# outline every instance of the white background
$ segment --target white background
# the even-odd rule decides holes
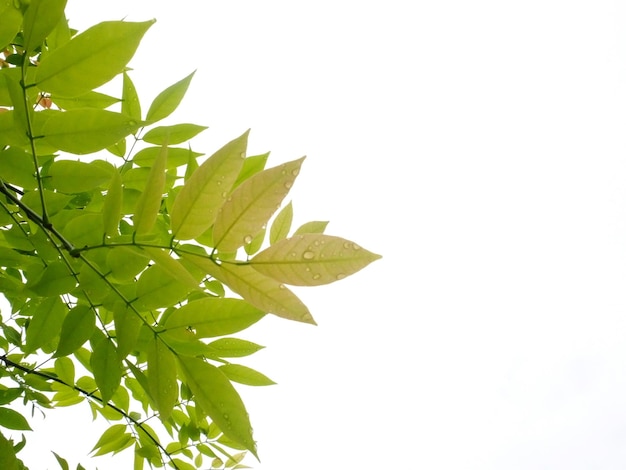
[[[156,93],[198,68],[185,102],[168,122],[193,122],[211,127],[193,142],[195,149],[208,154],[251,127],[249,155],[272,150],[270,165],[309,155],[292,193],[297,225],[310,220],[331,220],[327,233],[349,238],[384,257],[359,274],[329,287],[296,290],[313,312],[318,328],[269,318],[239,336],[268,346],[244,363],[261,370],[280,384],[265,388],[240,388],[252,419],[263,470],[376,469],[620,469],[626,466],[626,174],[626,10],[622,3],[601,0],[457,1],[214,1],[182,0],[85,2],[69,0],[70,24],[81,30],[103,19],[157,20],[130,65],[146,111]],[[89,461],[85,454],[98,438],[101,425],[68,420],[67,410],[57,410],[29,436],[31,463],[52,448],[89,468],[120,469],[131,455]]]

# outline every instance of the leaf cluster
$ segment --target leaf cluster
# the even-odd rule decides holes
[[[8,405],[18,400],[43,409],[88,403],[94,417],[102,417],[111,424],[94,446],[93,455],[113,454],[132,447],[136,469],[168,465],[173,468],[241,468],[245,452],[257,453],[247,410],[233,383],[259,387],[275,383],[265,375],[234,361],[259,351],[263,346],[233,336],[271,313],[290,320],[315,324],[307,307],[287,285],[313,286],[331,283],[354,273],[379,257],[348,240],[325,234],[326,222],[310,222],[292,231],[293,208],[283,202],[297,177],[304,158],[266,168],[268,154],[247,156],[248,131],[229,142],[207,158],[192,149],[189,141],[206,127],[190,123],[160,124],[175,111],[189,87],[193,73],[158,93],[144,114],[127,66],[152,22],[104,21],[79,34],[70,28],[64,14],[66,0],[32,0],[28,2],[0,2],[0,67],[0,290],[11,308],[0,321],[0,428],[29,431],[29,421]],[[0,433],[0,468],[26,468],[17,456],[26,439],[17,444]],[[97,89],[118,78],[119,96],[105,94]],[[67,461],[55,454],[61,468],[69,468]]]

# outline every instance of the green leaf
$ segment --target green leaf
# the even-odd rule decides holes
[[[219,266],[207,259],[194,255],[185,254],[184,257],[201,268],[206,272],[222,282],[251,304],[265,312],[270,312],[280,317],[301,322],[316,324],[308,309],[297,296],[281,283],[260,273],[250,266],[224,263]]]
[[[76,286],[76,280],[64,262],[56,261],[48,265],[39,279],[31,285],[28,282],[27,286],[31,290],[41,296],[49,297],[58,295],[68,293]]]
[[[64,16],[64,12],[67,0],[31,0],[24,16],[23,29],[23,47],[30,56],[38,46],[41,46],[44,40]]]
[[[166,169],[168,153],[167,139],[161,149],[161,151],[150,171],[146,186],[139,199],[135,208],[135,212],[133,218],[134,229],[137,234],[142,234],[149,233],[153,228],[157,218],[161,204],[165,187],[166,175]]]
[[[293,217],[293,209],[291,202],[283,208],[278,214],[271,225],[269,238],[270,244],[273,244],[280,240],[285,239],[288,235],[292,223]]]
[[[26,419],[18,412],[8,408],[0,407],[0,426],[4,427],[8,429],[19,430],[32,430],[29,425]]]
[[[173,169],[182,166],[188,163],[190,156],[193,158],[201,156],[203,154],[191,151],[187,148],[169,147],[168,152],[167,169]],[[135,154],[132,161],[135,164],[142,167],[152,167],[156,159],[160,153],[162,147],[148,147],[141,150]]]
[[[142,37],[154,21],[136,23],[117,21],[99,23],[78,35],[43,58],[36,71],[35,82],[40,89],[67,97],[78,96],[104,84],[123,71],[126,65],[134,54]]]
[[[244,247],[245,252],[248,256],[252,256],[260,250],[263,244],[265,237],[266,233],[266,229],[262,229],[261,231],[254,236],[250,243],[247,243]]]
[[[353,242],[337,237],[320,234],[303,234],[276,243],[255,256],[249,263],[253,268],[267,276],[290,285],[313,286],[331,283],[344,278],[362,269],[372,262],[380,258],[380,255],[372,253],[362,248]]]
[[[303,158],[260,172],[244,182],[235,189],[218,213],[215,223],[213,235],[215,242],[215,247],[225,252],[231,252],[250,242],[255,234],[262,229],[287,194],[300,170],[304,157]]]
[[[4,405],[10,403],[23,394],[24,390],[21,388],[9,388],[5,389],[0,389],[0,405]]]
[[[234,185],[235,188],[244,181],[248,179],[252,176],[263,170],[270,154],[268,151],[267,153],[259,155],[251,156],[247,157],[244,162],[243,166],[240,172]]]
[[[122,114],[101,109],[83,108],[60,112],[46,113],[50,115],[41,128],[41,133],[44,138],[45,142],[57,149],[78,155],[92,153],[106,148],[115,144],[128,135],[135,132],[138,127],[138,122]]]
[[[104,232],[102,214],[98,213],[86,213],[74,218],[67,223],[64,230],[64,235],[77,247],[91,246],[100,244],[102,240]]]
[[[50,343],[59,334],[66,312],[66,307],[57,296],[46,298],[39,303],[32,301],[33,316],[29,325],[26,331],[26,341],[23,349],[25,353],[30,353],[43,346]]]
[[[244,301],[239,299],[208,297],[192,301],[174,311],[168,318],[165,324],[166,330],[193,328],[198,338],[203,338],[221,336],[238,332],[259,321],[266,313]]]
[[[118,358],[115,346],[108,337],[96,343],[93,349],[90,362],[96,383],[100,391],[101,396],[104,403],[108,402],[120,384],[122,372],[121,364]]]
[[[63,458],[54,452],[52,452],[54,455],[57,461],[63,470],[69,470],[69,465],[66,459]]]
[[[156,127],[147,132],[143,137],[144,142],[160,145],[164,144],[166,142],[172,145],[179,144],[192,138],[207,128],[206,126],[201,126],[194,124],[176,124],[178,125]]]
[[[57,376],[59,378],[69,385],[73,385],[75,378],[75,369],[74,362],[70,359],[66,357],[58,357],[55,361],[54,369]]]
[[[169,275],[183,284],[187,285],[191,289],[195,289],[199,290],[199,281],[195,279],[189,271],[181,264],[179,260],[172,258],[170,254],[164,249],[146,247],[142,249],[163,269],[169,273]]]
[[[180,240],[192,239],[201,235],[213,224],[218,210],[224,202],[243,164],[249,131],[246,131],[243,135],[227,144],[216,152],[199,167],[186,182],[175,199],[171,212],[171,224],[174,237]]]
[[[136,121],[141,121],[141,107],[138,95],[134,84],[126,72],[123,75],[122,110],[121,108],[122,113]]]
[[[46,205],[47,212],[49,216],[53,215],[65,208],[68,202],[72,199],[71,196],[54,192],[44,189],[43,193]],[[41,199],[39,191],[29,191],[22,198],[22,202],[36,212],[41,214],[42,210]]]
[[[119,171],[115,170],[111,179],[107,192],[102,210],[102,215],[104,230],[105,234],[111,236],[117,235],[119,230],[119,224],[121,217],[122,204],[123,200],[122,181]]]
[[[308,233],[324,233],[325,230],[328,224],[328,221],[312,221],[306,223],[302,225],[294,232],[294,236],[303,234]]]
[[[120,101],[120,99],[98,92],[90,91],[86,93],[75,97],[68,98],[56,95],[51,95],[51,100],[62,109],[68,110],[80,108],[89,108],[104,109]]]
[[[220,370],[232,381],[243,384],[253,386],[266,386],[275,384],[276,383],[263,374],[246,366],[234,364],[227,364],[219,367]]]
[[[7,45],[12,41],[20,30],[23,20],[21,11],[14,1],[10,0],[5,0],[0,3],[0,17],[3,19],[0,22],[0,49],[4,50]]]
[[[144,251],[133,247],[118,246],[110,249],[106,259],[106,263],[110,271],[109,277],[115,281],[124,283],[133,280],[135,276],[145,269],[149,262],[149,259]]]
[[[176,377],[176,365],[173,353],[168,348],[156,335],[153,335],[149,344],[147,364],[147,374],[150,396],[153,398],[156,409],[160,414],[163,421],[168,419],[175,404],[178,398],[178,389]]]
[[[169,87],[159,94],[153,101],[147,114],[146,120],[149,122],[156,122],[163,119],[171,114],[178,106],[182,100],[195,73],[195,71],[183,79]]]
[[[61,330],[59,342],[55,356],[65,356],[74,352],[86,342],[92,335],[95,329],[95,313],[91,307],[84,305],[79,305],[70,310],[63,323]]]
[[[191,289],[187,285],[182,283],[175,279],[171,273],[158,265],[154,265],[143,272],[137,282],[137,298],[132,305],[140,311],[147,311],[171,306],[184,299]]]
[[[37,188],[37,181],[35,175],[35,167],[32,155],[16,147],[11,147],[0,152],[0,167],[2,167],[2,176],[4,180],[20,187],[31,190]]]
[[[256,447],[252,435],[252,430],[246,409],[240,397],[226,376],[215,367],[200,359],[184,357],[179,359],[178,364],[185,377],[185,382],[194,394],[195,401],[222,431],[227,436],[244,446],[256,456]]]
[[[12,441],[7,440],[1,432],[0,434],[0,468],[7,470],[20,470],[20,465],[18,460],[16,456],[16,452],[13,445]]]
[[[242,357],[250,355],[264,348],[264,347],[252,342],[235,338],[222,338],[209,343],[209,346],[215,350],[216,357]]]
[[[92,452],[98,449],[106,451],[97,453],[94,455],[101,455],[109,452],[118,447],[121,443],[125,441],[125,436],[127,436],[126,429],[126,425],[122,424],[117,424],[108,428],[101,436],[93,448]]]

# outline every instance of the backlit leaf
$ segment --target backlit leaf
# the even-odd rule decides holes
[[[120,101],[120,99],[98,92],[90,91],[86,93],[75,97],[68,98],[60,96],[54,95],[51,96],[51,100],[58,106],[63,109],[67,110],[79,108],[89,108],[104,109]]]
[[[83,32],[42,58],[41,62],[37,68],[35,79],[37,86],[42,90],[68,97],[81,95],[107,82],[121,72],[134,54],[141,39],[147,30],[155,21],[150,21],[137,23],[117,21],[101,22]]]
[[[239,395],[225,375],[215,367],[200,359],[185,357],[178,360],[180,369],[185,377],[185,382],[193,393],[196,402],[209,416],[225,435],[243,445],[256,456],[256,446],[252,436],[252,430],[246,409]]]
[[[263,170],[270,154],[268,151],[267,153],[259,155],[250,156],[245,159],[243,166],[240,172],[234,185],[235,188],[244,181],[248,179],[255,174]]]
[[[139,311],[147,311],[163,307],[169,307],[182,300],[188,293],[191,289],[187,285],[180,282],[174,278],[170,272],[157,265],[154,265],[142,273],[137,283],[137,298],[133,304]]]
[[[7,440],[1,432],[0,434],[0,468],[7,470],[19,470],[20,467],[12,441]]]
[[[48,177],[47,181],[52,188],[64,193],[77,193],[91,190],[109,181],[111,177],[111,173],[100,166],[84,162],[69,160],[58,160],[51,165],[47,175]]]
[[[312,221],[306,223],[302,225],[294,232],[294,236],[307,233],[324,233],[325,230],[328,224],[328,221]]]
[[[141,121],[141,107],[138,95],[134,84],[126,72],[123,74],[122,95],[122,104],[121,113],[137,121]]]
[[[193,158],[201,156],[203,154],[191,151],[187,148],[169,147],[168,151],[167,168],[172,169],[187,164],[190,156]],[[146,147],[135,154],[132,162],[141,167],[151,167],[154,163],[161,151],[161,147],[152,146],[154,147]]]
[[[163,420],[167,420],[169,417],[178,397],[178,389],[176,377],[176,366],[174,355],[157,335],[153,335],[148,348],[147,373],[150,395],[153,399],[156,410],[160,413]]]
[[[42,296],[54,296],[70,292],[76,286],[76,280],[63,262],[59,261],[55,261],[46,267],[41,277],[32,285],[27,285],[32,291]]]
[[[137,122],[122,114],[105,110],[92,108],[71,109],[65,112],[58,112],[50,114],[41,129],[45,142],[57,149],[79,155],[93,153],[113,145],[136,130],[138,126]]]
[[[210,348],[215,350],[217,357],[242,357],[250,355],[262,349],[264,347],[255,343],[237,338],[221,338],[210,343],[209,344]]]
[[[165,187],[166,171],[168,152],[167,141],[162,146],[161,150],[150,171],[146,186],[139,199],[136,206],[133,218],[133,222],[136,234],[144,234],[151,231],[156,221],[159,211]]]
[[[2,175],[4,180],[25,189],[35,189],[37,186],[37,181],[35,175],[35,169],[32,155],[16,147],[10,147],[0,152],[0,165],[3,169]]]
[[[102,215],[104,230],[106,235],[112,236],[117,234],[120,220],[123,199],[122,182],[119,172],[115,170],[112,176],[107,192],[102,210]]]
[[[55,356],[64,356],[72,353],[84,344],[92,335],[96,326],[95,321],[95,314],[90,306],[82,305],[78,305],[69,311],[62,325],[59,342]]]
[[[192,301],[174,311],[168,318],[165,324],[167,330],[192,328],[198,338],[204,338],[227,335],[240,331],[259,321],[266,313],[244,301],[239,299],[208,297]]]
[[[96,343],[93,349],[90,361],[96,383],[98,386],[103,402],[108,402],[120,384],[122,372],[121,364],[118,358],[115,346],[108,337]]]
[[[215,247],[225,252],[231,252],[251,241],[253,236],[261,230],[279,206],[291,187],[300,170],[304,157],[258,173],[238,186],[219,210],[215,223],[213,234]]]
[[[42,346],[47,344],[60,333],[61,328],[66,312],[66,308],[57,296],[45,298],[40,304],[33,305],[33,317],[26,331],[26,342],[24,346],[24,351],[29,353],[34,351]]]
[[[250,266],[224,263],[218,266],[213,262],[195,255],[185,255],[184,257],[201,268],[206,272],[222,282],[251,304],[265,312],[272,313],[283,318],[307,323],[316,324],[308,309],[296,295],[281,283],[260,273]]]
[[[269,240],[270,244],[272,244],[287,237],[293,220],[293,207],[291,201],[278,213],[271,226]]]
[[[0,49],[4,50],[7,45],[13,40],[20,29],[23,20],[21,10],[19,9],[19,5],[15,5],[15,2],[11,0],[5,0],[0,3],[0,17],[3,19],[0,22]]]
[[[187,90],[195,72],[169,87],[159,94],[153,101],[147,114],[146,120],[149,122],[156,122],[170,115],[179,105]]]
[[[199,281],[195,279],[187,269],[181,264],[179,260],[172,258],[170,254],[165,250],[157,248],[145,247],[143,249],[159,266],[170,274],[170,276],[182,283],[187,285],[191,289],[199,289]]]
[[[67,0],[31,0],[24,16],[23,29],[24,50],[31,55],[34,49],[41,45],[44,40],[62,18],[64,18],[64,11]]]
[[[227,364],[219,367],[220,370],[232,381],[243,384],[253,386],[265,386],[274,384],[276,383],[263,374],[248,367],[236,364]]]
[[[197,237],[206,231],[213,224],[218,210],[224,202],[243,164],[247,146],[248,130],[243,135],[227,144],[216,152],[199,167],[186,182],[178,194],[171,210],[171,224],[174,237],[180,240],[185,240]]]
[[[326,284],[340,280],[362,269],[372,262],[381,257],[362,248],[353,242],[337,237],[320,234],[303,234],[278,242],[256,255],[250,262],[251,266],[258,271],[277,280],[291,285],[312,286]]]
[[[156,127],[147,132],[143,137],[144,142],[161,145],[167,142],[172,145],[179,144],[192,138],[207,128],[206,126],[201,126],[194,124],[176,124],[178,125]]]

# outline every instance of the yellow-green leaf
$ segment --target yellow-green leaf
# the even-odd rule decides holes
[[[215,221],[213,236],[215,247],[224,252],[232,252],[250,241],[264,226],[279,206],[291,187],[300,170],[304,157],[303,158],[268,169],[256,174],[236,188],[221,208]]]
[[[102,210],[102,214],[104,230],[106,235],[113,236],[118,234],[118,229],[121,216],[121,212],[123,199],[122,182],[119,171],[115,170],[111,179],[104,202]]]
[[[199,236],[212,226],[218,210],[224,202],[243,164],[247,146],[248,130],[243,135],[227,144],[216,152],[199,167],[186,182],[179,192],[172,207],[171,214],[171,224],[174,237],[180,240],[192,239]]]
[[[144,234],[151,231],[156,221],[159,211],[165,187],[168,150],[167,140],[163,145],[159,154],[150,171],[146,186],[137,203],[133,220],[134,227],[137,234]]]
[[[245,447],[256,456],[256,446],[252,436],[252,430],[244,404],[239,395],[225,375],[213,365],[207,363],[200,359],[187,357],[179,359],[178,364],[185,378],[185,382],[193,392],[196,404],[204,411],[221,430],[224,434]]]
[[[137,282],[137,297],[133,304],[139,311],[147,311],[171,306],[184,299],[191,289],[188,285],[184,284],[173,277],[173,274],[163,268],[159,265],[154,265],[143,272]]]
[[[0,3],[0,17],[3,19],[0,22],[0,49],[4,50],[7,45],[13,40],[20,29],[23,20],[21,11],[13,0],[5,0]]]
[[[48,172],[46,183],[51,187],[62,193],[78,193],[92,190],[103,184],[107,183],[111,179],[112,173],[96,164],[70,160],[59,160],[52,163]]]
[[[160,413],[162,421],[166,421],[169,417],[178,397],[178,389],[176,377],[176,365],[173,354],[157,336],[153,335],[148,347],[147,362],[147,374],[150,395],[153,399],[156,410]]]
[[[168,318],[165,324],[167,331],[171,330],[193,328],[197,337],[204,338],[228,335],[242,330],[259,321],[266,313],[244,301],[239,299],[207,297],[189,302],[172,313]]]
[[[372,262],[380,258],[380,256],[362,248],[358,245],[342,238],[320,234],[302,234],[276,243],[258,254],[250,261],[250,265],[259,272],[278,281],[292,285],[313,286],[331,283],[344,278],[362,269]]]
[[[179,144],[192,138],[207,128],[206,126],[202,126],[186,123],[169,126],[162,126],[154,128],[149,131],[143,136],[143,140],[148,143],[160,145],[167,141],[170,145]]]
[[[255,370],[245,366],[236,364],[227,364],[219,367],[219,369],[232,381],[243,384],[253,386],[265,386],[274,384],[276,383],[263,374]]]
[[[51,95],[51,100],[58,106],[63,109],[67,110],[79,108],[91,108],[104,109],[120,101],[120,99],[94,91],[91,91],[75,97],[68,98],[56,95]]]
[[[14,410],[8,408],[0,407],[0,426],[4,427],[8,429],[19,430],[32,430],[29,425],[27,421],[21,414]]]
[[[270,244],[273,244],[280,240],[285,239],[288,235],[293,219],[293,207],[290,201],[278,214],[271,225],[269,238]]]
[[[106,148],[115,144],[128,135],[134,132],[138,128],[138,123],[132,119],[122,114],[101,109],[89,108],[73,109],[64,112],[47,113],[50,114],[41,127],[41,133],[46,143],[59,150],[77,154],[89,154]]]
[[[123,71],[126,65],[134,54],[142,37],[154,21],[148,21],[139,23],[116,21],[98,23],[43,57],[36,71],[35,82],[40,89],[67,97],[78,96],[104,84]]]
[[[324,233],[325,230],[328,224],[328,221],[312,221],[306,223],[302,225],[294,232],[294,236],[303,234],[308,233]]]
[[[137,121],[141,121],[141,108],[139,98],[134,84],[126,72],[123,73],[122,95],[122,107],[121,109],[122,113]]]
[[[169,87],[159,94],[153,101],[147,114],[146,120],[149,122],[156,122],[170,115],[179,105],[187,90],[195,72]]]
[[[66,313],[66,308],[58,297],[54,296],[45,299],[40,303],[33,303],[36,301],[31,301],[34,312],[32,318],[26,331],[26,342],[23,349],[26,353],[30,353],[43,346],[50,343],[59,333]]]
[[[0,468],[7,470],[19,470],[21,467],[16,456],[15,448],[12,441],[8,440],[0,432]]]
[[[199,281],[195,279],[189,271],[181,264],[179,260],[175,259],[165,250],[157,248],[146,247],[142,249],[163,269],[169,273],[171,277],[186,285],[191,289],[199,289]]]
[[[34,50],[43,43],[44,40],[62,18],[64,18],[64,11],[67,0],[31,0],[29,5],[25,13],[23,25],[24,45],[25,51],[31,55]]]
[[[112,342],[108,337],[97,342],[93,350],[90,362],[96,383],[100,391],[101,396],[104,403],[108,402],[120,384],[122,372],[121,364],[117,354],[116,349]]]
[[[84,344],[90,338],[94,331],[95,327],[95,313],[88,305],[79,305],[70,310],[63,323],[61,330],[59,342],[55,356],[64,356],[72,353]]]
[[[283,284],[262,274],[248,265],[229,264],[224,262],[219,266],[211,261],[199,256],[187,254],[183,256],[209,274],[222,282],[248,302],[265,312],[272,313],[283,318],[307,323],[316,324],[308,309],[296,295]]]

